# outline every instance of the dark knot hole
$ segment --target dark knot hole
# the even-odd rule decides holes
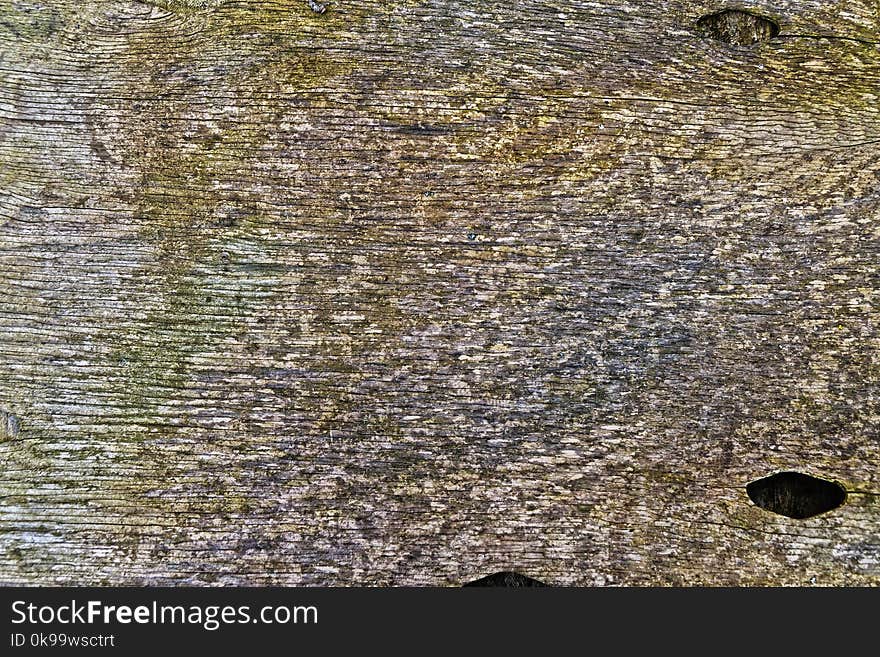
[[[726,10],[701,17],[696,24],[696,28],[703,36],[725,42],[733,45],[746,46],[772,39],[779,35],[780,29],[778,24],[772,20],[749,12],[738,10]]]
[[[467,583],[463,584],[464,587],[547,587],[548,585],[535,579],[520,574],[512,571],[501,571]]]
[[[797,472],[782,472],[751,482],[746,487],[747,494],[757,506],[768,511],[796,519],[805,519],[838,508],[846,501],[847,491],[838,483]]]

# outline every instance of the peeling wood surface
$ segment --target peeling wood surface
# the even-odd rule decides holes
[[[694,26],[700,17],[727,8],[710,2],[480,2],[335,0],[319,15],[305,2],[96,2],[1,0],[0,5],[0,513],[0,582],[7,584],[456,584],[511,570],[553,585],[880,584],[880,46],[878,3],[823,0],[735,3],[778,24],[779,36],[747,47],[705,38]],[[786,469],[840,482],[849,493],[843,507],[803,521],[772,514],[750,503],[745,484]]]

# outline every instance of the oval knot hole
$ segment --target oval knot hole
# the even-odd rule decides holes
[[[782,472],[749,483],[746,487],[747,494],[757,506],[768,511],[796,519],[808,518],[837,508],[845,502],[847,494],[845,489],[837,483],[796,472]]]
[[[737,10],[724,10],[724,11],[701,17],[696,24],[697,30],[706,37],[716,39],[734,45],[750,45],[760,42],[770,40],[779,34],[779,25],[771,20],[748,12]]]
[[[465,587],[547,587],[547,584],[512,571],[501,571],[473,581],[462,584]]]

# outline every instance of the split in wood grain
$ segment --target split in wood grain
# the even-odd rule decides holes
[[[5,411],[0,411],[0,442],[7,440],[12,440],[17,438],[20,433],[20,419],[15,415]]]

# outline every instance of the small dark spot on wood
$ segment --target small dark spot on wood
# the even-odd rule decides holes
[[[747,494],[757,506],[768,511],[796,519],[805,519],[837,508],[845,502],[847,495],[846,490],[838,483],[797,472],[782,472],[751,482],[746,487]]]
[[[501,571],[473,581],[463,584],[464,587],[548,587],[545,583],[511,571]]]
[[[16,439],[20,433],[20,421],[18,417],[13,414],[4,411],[0,411],[0,441],[11,440]]]
[[[215,148],[223,139],[221,135],[212,131],[204,125],[198,127],[197,135],[193,140],[204,145],[209,150]]]
[[[109,152],[104,145],[93,137],[90,144],[92,150],[100,160],[105,162],[114,163],[114,160]]]
[[[767,41],[779,35],[780,28],[778,24],[770,19],[740,10],[726,10],[701,17],[696,24],[696,28],[703,36],[739,46],[750,45],[760,42]]]
[[[476,240],[477,236],[475,233],[469,233],[467,237],[468,239],[468,240],[472,241]]]

